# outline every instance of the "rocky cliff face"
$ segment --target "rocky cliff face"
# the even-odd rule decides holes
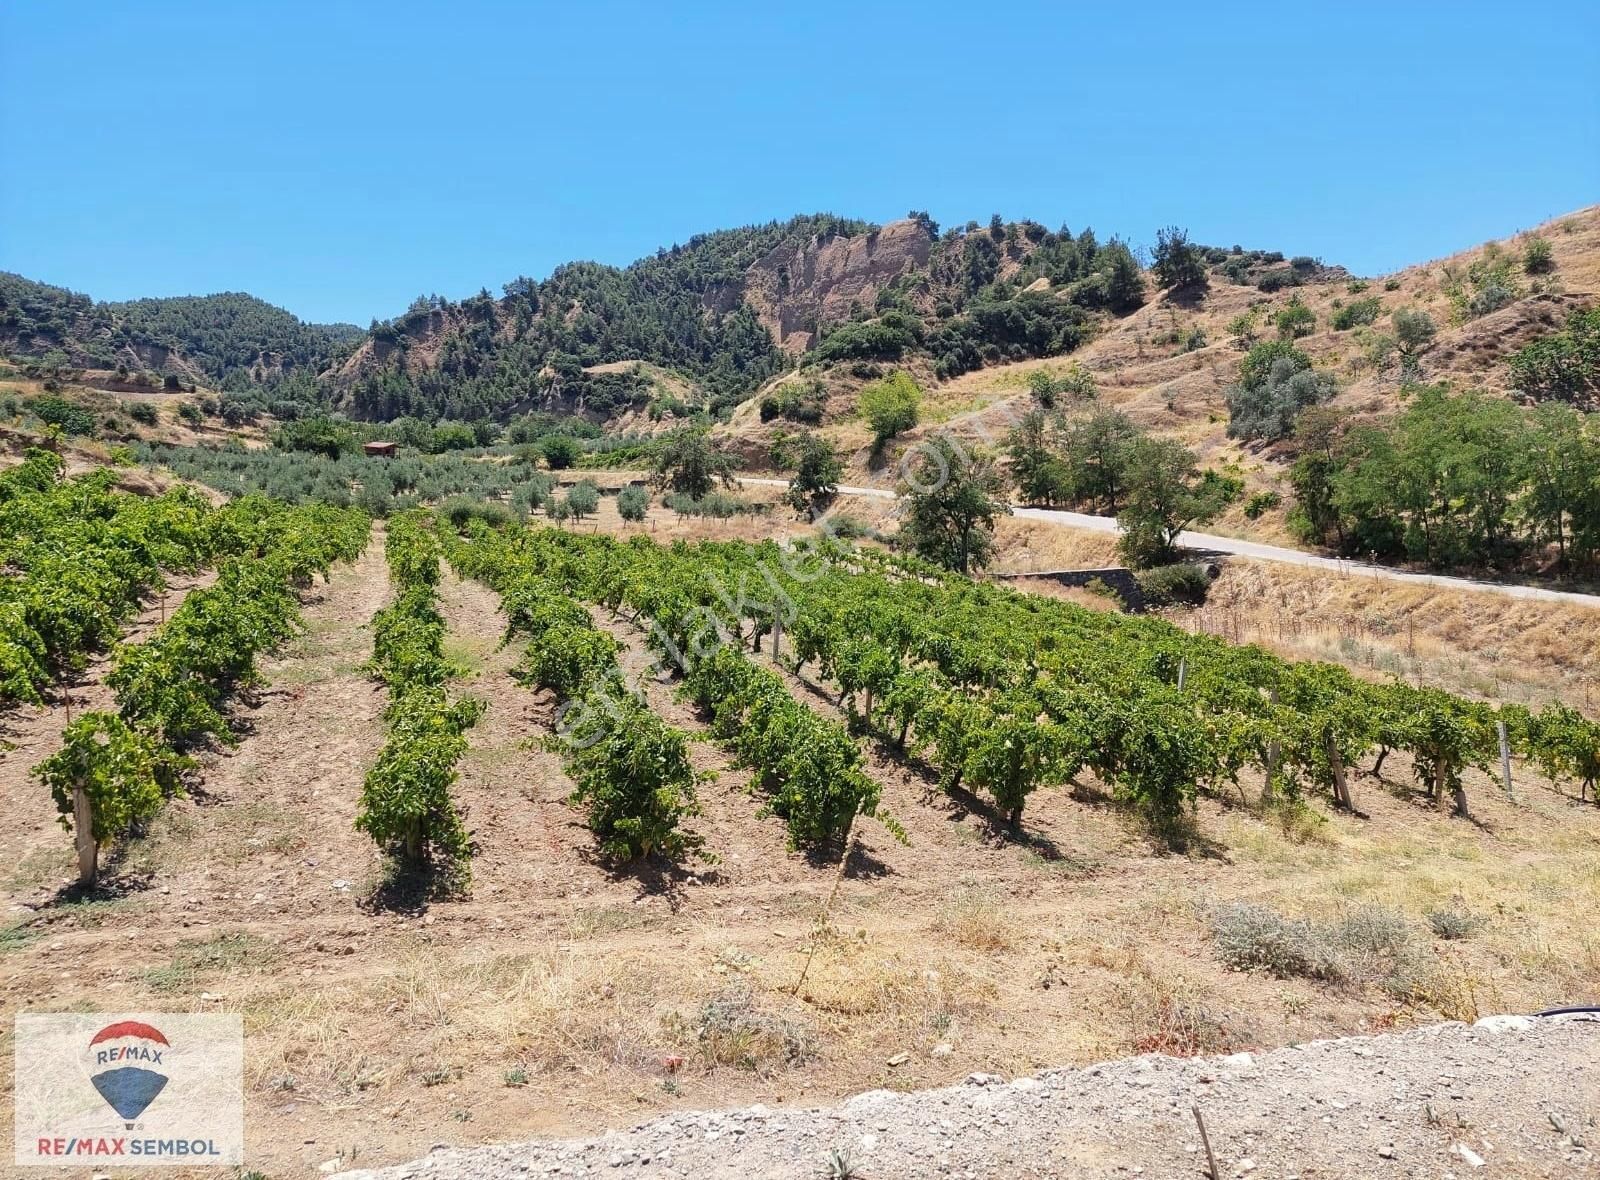
[[[932,243],[924,229],[914,220],[893,221],[873,233],[815,243],[780,245],[748,269],[743,294],[783,350],[798,354],[811,346],[820,322],[848,320],[855,303],[870,311],[879,292],[907,271],[927,267]]]

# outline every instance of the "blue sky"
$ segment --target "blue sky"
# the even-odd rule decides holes
[[[1151,242],[1158,226],[1177,222],[1199,240],[1315,254],[1368,274],[1451,252],[1600,199],[1600,5],[1550,2],[1254,5],[1015,3],[574,3],[355,3],[6,0],[0,13],[0,266],[107,299],[245,289],[315,320],[393,316],[420,292],[458,297],[580,257],[620,263],[701,231],[821,210],[884,221],[924,207],[945,224],[1001,213]]]

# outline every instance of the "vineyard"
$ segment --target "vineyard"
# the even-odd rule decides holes
[[[109,982],[138,1004],[241,1011],[252,1045],[251,1103],[269,1176],[300,1174],[344,1154],[353,1118],[384,1160],[422,1153],[433,1143],[623,1120],[663,1106],[796,1101],[1142,1052],[1214,1052],[1582,998],[1594,967],[1586,917],[1595,871],[1597,727],[1573,707],[1500,705],[1187,633],[1158,619],[1095,611],[835,542],[655,541],[410,510],[391,515],[375,536],[363,513],[245,496],[217,508],[185,492],[133,497],[100,474],[70,478],[39,452],[0,477],[8,671],[0,781],[14,825],[0,836],[13,917],[0,932],[0,989],[19,1005],[86,1005]],[[1505,792],[1498,737],[1503,725],[1515,789]],[[55,579],[63,553],[94,577]]]
[[[1199,794],[1245,799],[1240,774],[1253,769],[1262,782],[1261,802],[1297,805],[1314,794],[1359,815],[1352,784],[1361,760],[1373,755],[1375,773],[1392,750],[1405,751],[1425,795],[1466,819],[1471,813],[1462,771],[1492,769],[1500,750],[1535,762],[1553,783],[1575,782],[1583,799],[1600,771],[1600,727],[1566,705],[1494,707],[1431,688],[1363,681],[1335,664],[1285,662],[1262,650],[1186,633],[1161,621],[1109,614],[956,578],[917,563],[825,543],[788,550],[773,544],[659,545],[551,530],[495,532],[478,523],[469,542],[452,544],[452,559],[464,575],[483,579],[501,595],[513,635],[529,635],[527,680],[577,707],[566,745],[580,749],[598,733],[633,732],[640,717],[637,696],[616,688],[615,640],[595,628],[581,601],[621,614],[645,631],[661,667],[677,674],[715,736],[755,773],[767,797],[764,812],[783,818],[795,847],[842,838],[860,815],[876,816],[899,834],[864,766],[857,735],[870,736],[907,763],[928,767],[945,793],[977,792],[1013,830],[1037,789],[1075,783],[1085,773],[1161,830],[1175,836]],[[845,710],[849,728],[826,720],[795,699],[780,674],[751,660],[767,644],[773,664],[831,687]],[[627,780],[635,752],[602,748],[584,758],[609,783]],[[616,813],[608,806],[596,826],[612,850],[635,856],[660,845],[615,842]],[[647,791],[629,821],[655,829],[687,802],[660,809]],[[691,795],[686,770],[660,789],[676,800]]]
[[[109,470],[63,481],[60,460],[48,451],[32,451],[22,465],[0,476],[0,516],[4,516],[5,562],[20,572],[0,587],[0,610],[8,624],[0,655],[0,697],[38,704],[56,676],[82,668],[90,653],[110,647],[142,597],[163,586],[164,573],[220,563],[216,584],[191,594],[146,642],[116,646],[107,680],[118,707],[68,718],[61,749],[35,766],[32,773],[50,790],[65,827],[75,832],[80,885],[96,882],[100,847],[150,819],[168,798],[182,794],[195,764],[186,752],[207,740],[229,746],[236,740],[222,707],[229,696],[257,685],[257,658],[292,636],[299,618],[294,592],[335,562],[352,558],[364,544],[369,523],[362,514],[319,506],[295,508],[253,496],[216,510],[192,492],[181,489],[151,500],[112,491]]]

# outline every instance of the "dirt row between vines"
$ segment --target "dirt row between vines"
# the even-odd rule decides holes
[[[63,834],[49,790],[39,785],[29,774],[31,767],[59,750],[68,721],[89,711],[116,710],[114,694],[104,681],[111,666],[111,651],[96,653],[83,669],[44,693],[47,702],[43,706],[21,705],[0,712],[0,793],[5,821],[0,827],[0,863],[10,870],[3,890],[8,901],[58,886],[51,874],[71,869],[70,857],[63,850]],[[170,578],[164,591],[143,602],[121,634],[122,643],[143,642],[182,604],[192,590],[211,586],[217,578],[215,570]]]
[[[442,1144],[586,1132],[672,1109],[827,1102],[861,1090],[949,1084],[976,1070],[1013,1075],[1150,1048],[1222,1052],[1436,1018],[1379,996],[1225,971],[1205,934],[1210,903],[1245,897],[1290,910],[1377,900],[1413,916],[1455,897],[1490,920],[1477,939],[1434,948],[1459,985],[1456,1016],[1565,1000],[1600,974],[1584,918],[1600,900],[1600,826],[1593,811],[1532,789],[1513,808],[1477,775],[1470,782],[1481,827],[1422,808],[1397,785],[1358,784],[1370,822],[1338,817],[1293,835],[1241,808],[1202,803],[1203,851],[1171,855],[1115,806],[1046,789],[1029,802],[1026,841],[998,835],[983,812],[928,793],[924,779],[873,748],[870,767],[910,843],[868,821],[827,936],[814,935],[837,855],[790,852],[781,820],[758,816],[762,801],[668,682],[643,681],[652,708],[692,733],[704,813],[694,821],[716,863],[612,868],[600,863],[557,758],[540,747],[554,704],[513,677],[521,645],[500,646],[504,621],[492,592],[447,573],[440,588],[451,653],[467,670],[459,688],[487,701],[454,792],[476,845],[470,893],[396,909],[371,905],[384,863],[353,825],[363,777],[382,740],[383,691],[366,676],[371,616],[391,595],[379,535],[360,560],[308,596],[304,639],[264,668],[268,681],[238,747],[205,767],[205,796],[175,803],[124,859],[125,893],[71,905],[38,886],[10,887],[12,928],[0,945],[0,993],[9,1009],[120,1005],[158,1010],[238,1010],[246,1018],[250,1163],[274,1179],[410,1159]],[[636,627],[607,619],[634,676],[649,662]],[[48,880],[68,874],[71,839],[56,831]],[[830,693],[792,686],[811,707],[836,712]],[[801,994],[790,994],[812,947],[816,956]]]

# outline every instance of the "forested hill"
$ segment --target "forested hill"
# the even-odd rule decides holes
[[[993,361],[1066,352],[1085,338],[1093,313],[1125,311],[1144,302],[1140,265],[1127,245],[1028,222],[973,222],[944,231],[924,213],[882,227],[823,214],[704,235],[623,268],[581,262],[559,268],[544,282],[518,278],[496,299],[486,291],[459,303],[421,298],[399,319],[380,324],[330,379],[342,405],[355,416],[473,419],[537,408],[612,412],[650,397],[648,385],[608,372],[601,381],[584,369],[611,362],[641,360],[679,371],[695,381],[713,410],[734,404],[804,354],[823,361],[872,363],[919,355],[940,375],[953,375]]]
[[[53,367],[147,370],[238,390],[273,381],[295,372],[313,376],[327,368],[364,335],[358,327],[349,324],[325,325],[304,323],[289,312],[242,292],[102,303],[79,293],[0,271],[0,352]]]
[[[943,229],[923,212],[880,226],[823,213],[701,235],[623,267],[580,261],[559,267],[546,279],[515,278],[496,297],[486,289],[460,302],[424,295],[396,318],[358,328],[305,324],[286,311],[241,294],[104,303],[12,275],[0,275],[0,354],[81,367],[127,366],[221,385],[264,407],[312,402],[367,420],[505,418],[534,409],[607,416],[663,400],[692,402],[684,410],[724,411],[800,360],[864,372],[881,364],[908,364],[930,380],[946,379],[990,364],[1068,353],[1093,336],[1103,321],[1144,305],[1150,285],[1132,249],[1116,238],[994,217]],[[1174,229],[1158,239],[1156,271],[1164,253],[1233,283],[1273,289],[1343,276],[1311,259],[1285,260],[1282,254],[1196,246]],[[669,392],[648,372],[617,364],[643,361],[686,378]]]

